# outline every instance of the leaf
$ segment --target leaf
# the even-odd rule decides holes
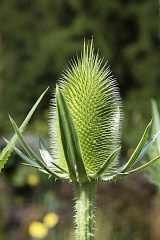
[[[71,179],[76,181],[78,180],[80,184],[88,181],[87,173],[84,165],[83,158],[81,150],[80,143],[75,125],[67,103],[63,94],[57,86],[56,89],[56,97],[58,114],[60,131],[62,144],[64,153],[68,167]]]
[[[12,118],[10,116],[10,120],[12,125],[14,129],[17,134],[18,137],[23,147],[33,161],[36,161],[41,167],[45,167],[45,165],[42,160],[29,146],[20,132],[16,124]]]
[[[44,162],[45,162],[48,167],[51,166],[53,168],[54,168],[55,171],[60,170],[60,171],[68,174],[68,173],[65,169],[53,162],[53,160],[50,154],[47,150],[43,141],[40,137],[39,140],[40,149],[39,150],[42,158]]]
[[[113,162],[119,153],[121,148],[120,146],[119,148],[118,148],[108,157],[106,161],[95,174],[92,175],[94,176],[90,176],[91,178],[96,179],[100,177],[107,169]]]
[[[141,166],[128,172],[130,174],[138,172],[150,166],[154,163],[158,161],[159,159],[160,161],[160,156],[159,156],[155,158]]]
[[[112,177],[112,180],[115,180],[122,176],[126,175],[130,175],[131,174],[136,173],[145,169],[155,163],[160,160],[160,156],[159,156],[155,158],[141,166],[127,172],[121,173],[119,173],[119,172]]]
[[[128,175],[128,171],[127,173],[120,173],[116,172],[118,173],[112,172],[112,173],[107,175],[103,175],[99,178],[103,181],[112,181],[118,179],[118,178],[123,176]]]
[[[160,130],[155,136],[146,143],[138,157],[135,162],[136,163],[142,158],[151,146],[155,141],[158,136],[160,132]]]
[[[17,134],[14,134],[14,135],[3,150],[1,154],[0,155],[0,172],[3,169],[5,164],[14,148],[15,145],[18,140]],[[37,107],[45,94],[47,92],[48,88],[42,93],[42,94],[32,108],[26,117],[19,129],[20,132],[23,132],[29,121]]]
[[[48,167],[53,167],[52,160],[53,162],[53,160],[49,153],[46,149],[44,143],[40,137],[39,138],[39,150],[42,158],[45,163]]]
[[[32,166],[33,167],[39,168],[40,167],[37,163],[33,161],[27,156],[23,153],[16,147],[14,147],[14,150],[24,161],[28,163],[28,165]],[[9,141],[4,138],[4,139],[8,144]]]
[[[16,124],[12,118],[10,118],[10,120],[16,133],[17,133],[17,135],[21,143],[25,150],[31,158],[34,161],[40,166],[40,170],[45,172],[54,177],[57,178],[65,180],[68,179],[68,175],[66,174],[61,174],[60,172],[60,174],[55,172],[53,168],[53,170],[51,169],[47,166],[45,164],[39,156],[37,156],[37,155],[29,146],[23,137],[18,128]]]
[[[155,129],[154,128],[155,132],[156,132],[160,131],[160,117],[157,104],[155,100],[151,100],[152,108],[153,117],[153,121],[154,125],[153,125]],[[157,138],[157,145],[159,153],[160,155],[160,134]]]
[[[37,163],[33,161],[27,156],[18,149],[19,148],[14,147],[14,151],[29,165],[33,167],[40,168],[40,167]]]
[[[105,174],[101,176],[101,180],[105,181],[109,181],[118,179],[118,178],[123,176],[126,175],[130,175],[130,174],[138,172],[145,169],[146,168],[150,166],[156,162],[160,160],[160,156],[157,157],[143,165],[139,167],[134,169],[127,172],[123,172],[124,167],[126,164],[121,167],[116,171],[113,172],[113,173],[106,175]],[[136,161],[133,163],[135,163],[140,160],[140,159],[146,152],[151,145],[155,140],[157,136],[160,133],[157,133],[155,137],[148,142],[144,147]],[[151,171],[151,168],[148,170]]]
[[[142,150],[147,140],[149,132],[151,128],[152,121],[151,121],[146,128],[142,137],[138,145],[130,158],[126,164],[125,164],[116,171],[119,173],[123,173],[127,171],[128,169],[132,167],[140,155],[141,153],[142,155]],[[144,152],[146,150],[145,148]]]

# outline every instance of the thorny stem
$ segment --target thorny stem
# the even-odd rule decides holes
[[[93,182],[89,182],[81,185],[77,184],[76,185],[76,239],[79,240],[94,240],[94,207],[95,187],[95,183]]]

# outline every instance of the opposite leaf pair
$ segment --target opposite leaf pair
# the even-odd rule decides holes
[[[147,167],[155,162],[160,159],[160,157],[157,157],[149,162],[139,167],[132,170],[128,170],[141,159],[156,139],[157,135],[154,138],[147,142],[148,135],[151,127],[151,122],[147,127],[137,147],[128,162],[122,166],[108,173],[108,169],[116,158],[121,148],[117,148],[106,160],[99,170],[93,174],[87,174],[84,163],[77,132],[70,112],[64,97],[60,90],[59,90],[57,86],[56,96],[59,115],[64,117],[59,117],[60,124],[60,128],[62,139],[62,143],[67,164],[68,168],[65,169],[61,166],[57,165],[52,157],[45,147],[44,143],[40,137],[39,141],[39,145],[40,157],[34,152],[30,148],[23,137],[15,123],[10,117],[10,119],[16,133],[22,145],[27,153],[28,153],[29,157],[24,154],[19,150],[16,147],[15,150],[20,157],[29,165],[37,168],[55,178],[63,180],[67,180],[76,181],[80,184],[90,181],[94,180],[101,181],[109,181],[114,180],[125,175],[137,172]]]

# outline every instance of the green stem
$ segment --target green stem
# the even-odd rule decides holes
[[[79,240],[94,240],[94,203],[95,187],[95,183],[93,182],[89,182],[81,185],[77,184],[76,185],[76,239]]]

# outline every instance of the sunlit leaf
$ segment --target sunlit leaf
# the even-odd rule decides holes
[[[96,179],[98,178],[104,173],[113,162],[116,158],[120,151],[121,147],[118,148],[108,157],[106,161],[96,173],[92,176],[90,177]]]
[[[157,103],[155,102],[156,101],[152,99],[151,103],[152,105],[153,119],[154,123],[153,125],[155,129],[154,128],[155,133],[159,131],[160,131],[160,119]],[[157,138],[157,147],[160,155],[160,134]]]
[[[74,180],[78,180],[80,184],[88,181],[88,179],[84,164],[79,140],[75,125],[73,120],[68,106],[64,96],[60,90],[57,85],[56,92],[57,108],[58,110],[59,124],[61,136],[62,144],[65,156],[69,171],[71,179]]]
[[[151,160],[143,165],[128,172],[130,174],[138,172],[145,169],[146,168],[150,166],[154,163],[160,160],[160,156],[157,157],[152,160]]]
[[[46,164],[49,168],[50,167],[55,170],[55,171],[60,170],[61,172],[68,173],[66,170],[55,163],[54,162],[50,154],[47,150],[43,141],[40,137],[39,139],[39,143],[40,149],[39,149],[41,156],[43,160]]]
[[[142,137],[138,145],[132,155],[128,161],[128,162],[118,169],[117,168],[117,172],[122,173],[126,172],[127,170],[133,166],[140,155],[142,151],[143,147],[144,147],[148,137],[149,132],[151,128],[152,121],[151,121],[146,128]]]
[[[18,140],[18,137],[16,133],[7,144],[5,148],[2,151],[0,155],[0,171],[2,170],[5,164],[13,150],[15,145]],[[42,99],[46,92],[47,92],[48,88],[42,93],[42,94],[32,108],[26,117],[19,129],[20,132],[23,132],[29,121],[34,112]]]

